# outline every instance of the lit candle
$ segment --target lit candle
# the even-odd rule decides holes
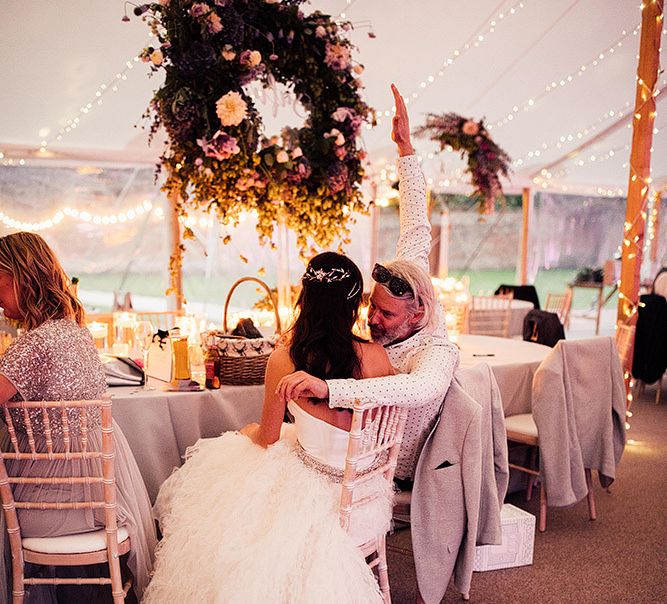
[[[191,376],[188,351],[188,341],[187,337],[177,337],[171,336],[172,349],[173,353],[174,371],[174,380],[189,380]]]

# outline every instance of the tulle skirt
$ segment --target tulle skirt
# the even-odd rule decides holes
[[[166,481],[161,488],[154,508],[164,536],[157,549],[155,573],[142,601],[147,604],[166,604],[179,602],[264,604],[269,603],[302,604],[333,604],[382,602],[376,580],[355,544],[387,528],[391,513],[391,493],[386,493],[376,504],[353,515],[351,533],[347,533],[340,527],[338,510],[341,487],[302,463],[295,453],[295,440],[290,425],[281,440],[264,450],[239,433],[226,433],[218,438],[199,441],[187,462]],[[367,488],[385,488],[379,482]]]

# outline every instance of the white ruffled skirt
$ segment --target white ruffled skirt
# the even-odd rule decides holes
[[[162,485],[154,509],[164,536],[157,549],[155,571],[143,600],[147,604],[167,604],[179,602],[264,604],[271,603],[365,604],[383,601],[376,580],[355,544],[388,527],[391,513],[391,493],[384,492],[373,508],[366,506],[353,514],[350,535],[340,527],[338,510],[341,488],[320,473],[304,465],[295,452],[295,441],[291,425],[279,441],[265,450],[238,433],[225,433],[220,438],[199,440],[187,462]],[[380,480],[367,488],[385,488]]]

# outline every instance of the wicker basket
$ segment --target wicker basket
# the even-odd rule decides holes
[[[223,318],[223,328],[226,335],[228,331],[227,319],[229,304],[233,293],[240,284],[247,281],[253,281],[265,289],[273,306],[276,322],[276,334],[270,338],[261,338],[251,339],[234,336],[224,336],[218,340],[218,347],[220,354],[220,380],[222,384],[235,385],[248,385],[263,384],[267,362],[270,355],[281,332],[281,323],[277,305],[269,287],[261,280],[254,277],[245,277],[236,281],[230,289],[225,302]]]

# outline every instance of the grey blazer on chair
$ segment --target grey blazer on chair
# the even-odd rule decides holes
[[[476,545],[502,544],[502,536],[500,515],[509,482],[508,449],[503,408],[500,391],[491,369],[486,363],[480,363],[470,368],[459,368],[456,373],[456,379],[463,388],[482,408],[481,424],[482,460],[481,490],[479,516]]]
[[[482,407],[466,393],[455,378],[446,396],[437,421],[422,450],[416,469],[411,501],[411,526],[413,550],[419,590],[426,603],[439,603],[444,595],[451,575],[458,590],[467,597],[470,587],[474,559],[480,501],[482,457],[481,431],[482,427]]]

